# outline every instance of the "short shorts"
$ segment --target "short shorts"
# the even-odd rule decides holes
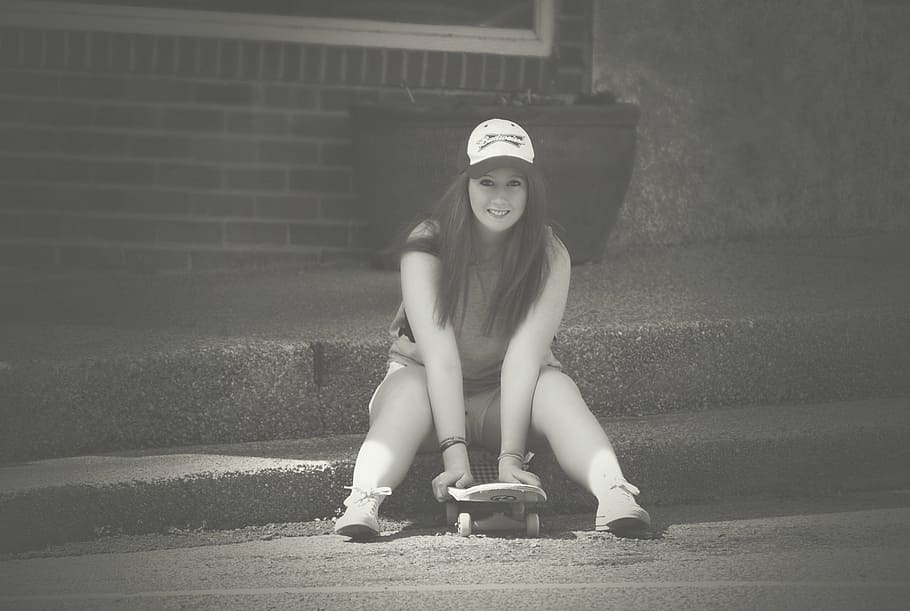
[[[500,389],[496,387],[479,393],[465,397],[466,437],[468,445],[481,445],[483,438],[483,426],[486,415],[491,407],[499,408]],[[383,382],[398,370],[408,366],[397,362],[391,362],[388,369]],[[369,403],[369,411],[372,412],[373,402],[382,383],[379,384],[374,392]]]
[[[466,426],[466,441],[469,446],[485,446],[494,445],[497,447],[486,447],[493,452],[498,452],[498,446],[499,430],[491,435],[484,445],[484,424],[491,409],[495,411],[496,418],[492,421],[498,425],[498,414],[500,407],[500,390],[498,386],[485,391],[464,397]],[[405,367],[412,366],[421,367],[422,365],[407,365],[392,361],[389,366],[383,382],[397,371]],[[424,452],[436,449],[437,440],[431,435],[421,445],[420,451]],[[542,438],[538,438],[532,434],[528,439],[529,445],[542,447],[546,444]],[[369,403],[369,409],[372,413],[373,403],[382,383],[374,391]],[[525,460],[529,460],[534,453],[529,451]]]

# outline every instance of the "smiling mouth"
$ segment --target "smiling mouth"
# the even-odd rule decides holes
[[[491,215],[497,218],[502,218],[509,214],[510,210],[487,209],[487,212]]]

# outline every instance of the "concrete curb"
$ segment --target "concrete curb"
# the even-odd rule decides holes
[[[296,272],[161,276],[109,274],[0,274],[0,458],[2,462],[127,449],[363,433],[367,427],[366,403],[382,376],[389,339],[385,331],[400,301],[399,279],[396,273],[361,269],[335,269]],[[910,235],[896,233],[864,236],[708,244],[634,250],[617,254],[600,264],[574,268],[569,306],[554,349],[595,413],[602,417],[642,415],[749,405],[822,402],[910,395]]]
[[[0,462],[126,449],[364,433],[368,427],[366,405],[383,372],[388,342],[283,342],[248,340],[191,343],[170,351],[61,362],[32,360],[0,370],[0,395],[3,399]],[[910,395],[910,309],[887,309],[753,318],[615,325],[608,327],[569,326],[559,335],[554,350],[597,416],[606,418],[757,404],[808,403]]]
[[[344,497],[361,435],[346,435],[321,438],[46,460],[0,467],[0,552],[19,551],[57,542],[89,539],[102,534],[158,532],[169,527],[219,529],[333,516]],[[641,487],[643,505],[709,500],[748,495],[790,495],[882,489],[910,486],[910,399],[890,399],[813,405],[741,408],[604,420],[629,480]],[[441,466],[437,455],[420,455],[408,477],[383,507],[385,512],[403,516],[442,511],[430,495],[427,483]],[[543,477],[550,498],[546,513],[593,509],[592,501],[579,486],[566,480],[550,454],[536,457],[533,469]]]
[[[399,277],[393,273],[356,268],[279,273],[246,273],[188,276],[141,276],[114,274],[0,274],[0,462],[128,449],[363,433],[367,426],[365,405],[383,374],[389,339],[385,331],[400,301]],[[574,268],[569,306],[554,349],[595,413],[604,418],[750,405],[836,401],[910,395],[910,240],[905,233],[862,236],[693,245],[635,250],[617,254],[600,264]]]

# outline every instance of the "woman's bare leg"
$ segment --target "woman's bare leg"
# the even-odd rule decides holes
[[[371,404],[370,428],[358,454],[354,469],[351,493],[344,502],[347,510],[335,523],[335,533],[356,538],[374,537],[380,533],[378,510],[385,497],[403,481],[418,450],[423,444],[433,445],[434,437],[433,424],[423,367],[412,366],[399,369],[388,375],[377,390]]]
[[[370,416],[370,428],[358,454],[353,475],[353,486],[366,490],[379,487],[395,488],[403,481],[418,450],[434,446],[434,431],[424,369],[417,366],[406,366],[390,374],[380,385],[373,400]]]
[[[542,368],[532,403],[531,433],[545,437],[559,464],[568,476],[585,487],[597,498],[598,506],[594,527],[599,530],[634,530],[650,524],[650,518],[634,499],[637,489],[626,481],[612,445],[600,424],[588,408],[574,382],[566,375],[556,369]]]
[[[566,375],[555,369],[543,368],[533,397],[531,426],[533,431],[547,439],[560,466],[570,478],[584,486],[598,497],[607,490],[614,481],[624,477],[612,445],[600,424],[590,411],[573,381]]]

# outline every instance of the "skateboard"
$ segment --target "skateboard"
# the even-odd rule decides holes
[[[523,530],[528,537],[538,537],[540,533],[540,522],[536,507],[547,500],[546,494],[542,488],[533,485],[493,482],[476,485],[466,489],[450,487],[448,491],[454,500],[446,503],[446,518],[448,524],[456,524],[458,535],[467,537],[474,532],[510,530]]]

